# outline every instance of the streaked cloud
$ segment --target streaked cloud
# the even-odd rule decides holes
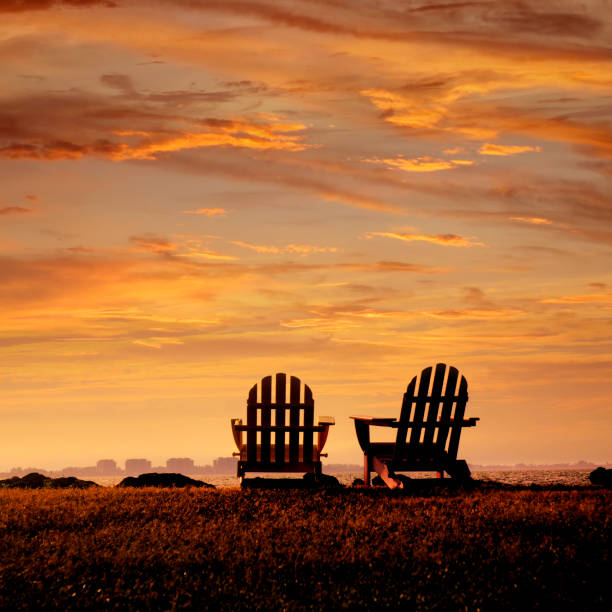
[[[461,166],[469,166],[475,163],[470,160],[450,160],[438,159],[427,156],[420,157],[409,159],[401,157],[395,158],[386,158],[384,159],[374,158],[363,160],[370,163],[385,164],[390,168],[398,168],[407,172],[432,172],[451,169]]]
[[[285,252],[298,254],[302,256],[319,253],[335,253],[339,250],[335,247],[322,247],[313,245],[303,244],[289,244],[284,247]]]
[[[589,304],[593,303],[598,304],[603,304],[612,303],[612,294],[605,294],[588,294],[564,296],[553,298],[549,298],[541,300],[541,303],[550,304]]]
[[[314,245],[302,244],[287,244],[281,247],[270,245],[256,245],[240,241],[231,241],[231,244],[252,250],[258,253],[265,254],[278,254],[282,253],[295,254],[302,256],[313,254],[330,253],[334,253],[339,250],[335,247],[323,247]]]
[[[0,208],[0,215],[6,215],[21,214],[30,213],[34,211],[32,209],[18,206],[9,206]]]
[[[270,245],[257,245],[251,244],[241,241],[231,241],[231,244],[245,248],[249,249],[258,253],[274,254],[278,254],[282,250],[278,247]]]
[[[0,116],[3,120],[2,139],[0,157],[15,159],[58,160],[63,159],[74,160],[92,156],[121,161],[132,159],[156,159],[161,155],[188,149],[219,147],[253,150],[303,151],[313,146],[304,142],[304,134],[307,128],[303,123],[285,121],[275,118],[198,117],[191,110],[198,100],[178,103],[179,109],[167,106],[164,100],[143,100],[135,93],[122,102],[112,96],[80,92],[46,92],[37,97],[0,101]],[[114,75],[123,88],[133,87],[125,75]],[[41,115],[41,108],[45,108],[45,120]]]
[[[499,156],[510,156],[527,152],[541,152],[541,147],[539,146],[502,145],[489,143],[484,143],[478,151],[480,155]]]
[[[483,309],[469,308],[467,309],[461,309],[430,311],[427,315],[435,318],[456,320],[463,319],[474,319],[472,320],[487,319],[494,320],[512,318],[522,315],[523,311],[516,309]]]
[[[151,234],[147,234],[145,235],[131,236],[129,240],[143,250],[158,253],[164,253],[175,252],[178,248],[178,243],[169,241],[165,238]]]
[[[205,215],[210,217],[215,216],[223,216],[227,214],[227,210],[223,208],[200,208],[193,210],[187,210],[181,211],[185,214]]]
[[[511,220],[516,221],[538,225],[551,225],[552,221],[548,219],[540,217],[510,217]]]
[[[166,256],[199,260],[228,261],[238,260],[238,258],[232,255],[219,253],[214,251],[202,248],[202,240],[188,240],[172,241],[162,237],[151,234],[144,234],[130,237],[130,241],[137,246],[130,250],[145,252],[149,252]]]
[[[465,247],[478,246],[484,246],[484,243],[470,239],[454,234],[428,235],[418,234],[412,234],[396,232],[370,232],[367,237],[375,236],[388,238],[408,242],[423,241],[445,246]]]
[[[77,7],[100,6],[111,8],[116,8],[121,0],[113,1],[115,0],[4,0],[0,5],[0,12],[18,12],[33,11],[49,9],[55,6]]]

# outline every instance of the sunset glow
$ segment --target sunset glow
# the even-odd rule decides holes
[[[252,0],[10,0],[0,3],[0,54],[4,82],[0,96],[0,252],[2,336],[0,415],[4,434],[0,467],[88,465],[100,459],[192,457],[199,465],[234,451],[229,418],[244,417],[247,391],[263,376],[287,371],[312,387],[316,413],[336,417],[327,445],[329,463],[360,463],[361,455],[349,414],[398,416],[407,382],[424,367],[441,361],[458,367],[470,383],[467,414],[482,420],[461,439],[460,456],[475,463],[611,462],[612,409],[612,14],[608,0],[534,2],[437,2]]]

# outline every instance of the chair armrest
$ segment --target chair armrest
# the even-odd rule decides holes
[[[348,418],[354,419],[357,422],[363,423],[364,425],[368,425],[392,427],[397,427],[397,417],[376,417],[360,415],[352,415]]]
[[[236,444],[239,451],[241,450],[243,445],[242,438],[242,428],[241,430],[242,420],[240,419],[231,419],[232,433]]]
[[[356,435],[360,446],[363,452],[367,453],[370,447],[370,426],[376,425],[391,426],[397,420],[393,417],[385,418],[380,418],[363,415],[352,415],[349,417],[354,420]]]
[[[335,425],[335,421],[334,417],[324,416],[320,416],[318,425],[324,429],[318,433],[318,442],[317,442],[319,454],[321,455],[321,452],[326,442],[329,432],[329,426]]]
[[[239,432],[246,431],[286,432],[321,432],[328,428],[330,425],[297,426],[285,425],[281,426],[273,425],[235,425],[235,430]]]

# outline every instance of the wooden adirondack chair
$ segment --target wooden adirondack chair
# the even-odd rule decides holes
[[[240,478],[247,472],[313,472],[321,475],[321,456],[328,456],[321,453],[329,433],[329,427],[336,423],[332,417],[320,417],[318,425],[314,425],[314,402],[311,389],[297,378],[291,375],[288,390],[286,373],[277,373],[275,377],[275,385],[273,389],[271,376],[267,376],[250,389],[247,402],[247,422],[244,426],[241,419],[231,419],[233,436],[239,451],[233,454],[239,456],[237,474]],[[313,436],[317,432],[317,440],[315,445]],[[246,432],[246,443],[243,438],[243,432]]]
[[[475,426],[478,418],[463,418],[468,397],[466,379],[458,373],[456,368],[440,363],[435,366],[432,382],[432,367],[428,367],[412,379],[404,395],[399,421],[394,417],[383,417],[353,416],[358,440],[364,454],[364,483],[370,487],[370,474],[373,470],[373,457],[379,458],[391,472],[416,471],[436,471],[441,478],[445,470],[451,477],[462,480],[470,478],[470,471],[465,461],[456,459],[462,428]],[[396,442],[370,442],[370,426],[379,426],[397,429]]]

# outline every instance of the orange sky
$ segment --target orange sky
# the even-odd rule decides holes
[[[317,413],[337,418],[326,448],[332,464],[361,461],[350,414],[398,415],[406,382],[423,367],[441,360],[459,367],[471,386],[467,415],[481,417],[479,426],[464,433],[459,455],[475,463],[609,461],[612,430],[611,346],[612,292],[612,1],[455,2],[343,0],[6,0],[0,4],[0,63],[3,68],[0,114],[1,419],[0,471],[25,464],[51,468],[142,456],[159,463],[172,456],[191,456],[199,465],[234,451],[229,418],[244,416],[247,390],[261,377],[281,371],[300,377],[313,389]]]

